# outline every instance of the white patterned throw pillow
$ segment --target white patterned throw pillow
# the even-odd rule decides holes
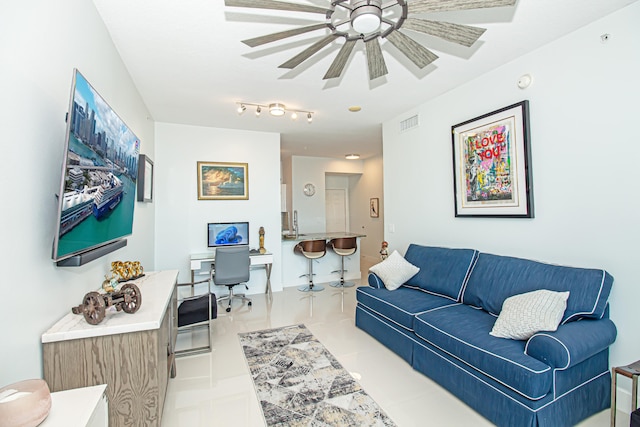
[[[371,267],[370,271],[376,274],[381,279],[388,290],[395,290],[416,274],[418,273],[420,269],[407,261],[397,251],[393,251],[393,253],[385,260]]]
[[[566,303],[570,292],[558,292],[547,290],[539,290],[513,296],[506,299],[503,304],[502,309],[489,335],[497,337],[519,340],[526,340],[539,331],[555,331],[560,323],[566,309]]]

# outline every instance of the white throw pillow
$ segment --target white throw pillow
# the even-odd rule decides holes
[[[395,290],[416,274],[418,273],[420,269],[407,261],[397,251],[393,251],[393,253],[385,260],[371,267],[370,271],[376,274],[381,279],[388,290]]]
[[[560,323],[566,309],[566,302],[569,296],[569,292],[558,292],[547,290],[539,290],[513,296],[506,299],[503,304],[502,309],[490,333],[491,336],[521,340],[526,340],[539,331],[555,331]]]

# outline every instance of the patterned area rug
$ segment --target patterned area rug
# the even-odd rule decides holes
[[[271,427],[300,426],[315,427],[338,426],[396,426],[393,422],[330,353],[311,333],[304,324],[286,327],[238,334],[251,373],[267,426]]]

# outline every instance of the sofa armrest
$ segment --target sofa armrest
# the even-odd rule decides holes
[[[616,327],[610,319],[590,320],[583,319],[562,325],[554,332],[540,332],[529,338],[525,347],[525,354],[535,358],[555,368],[566,369],[579,363],[609,347],[615,341],[617,333]]]
[[[375,273],[371,272],[369,272],[368,277],[368,283],[371,287],[384,289],[385,287],[384,283],[383,282],[380,277],[378,277]]]

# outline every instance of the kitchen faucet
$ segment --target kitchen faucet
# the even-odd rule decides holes
[[[294,210],[293,215],[293,227],[296,240],[299,236],[298,221],[298,217],[297,210]]]

